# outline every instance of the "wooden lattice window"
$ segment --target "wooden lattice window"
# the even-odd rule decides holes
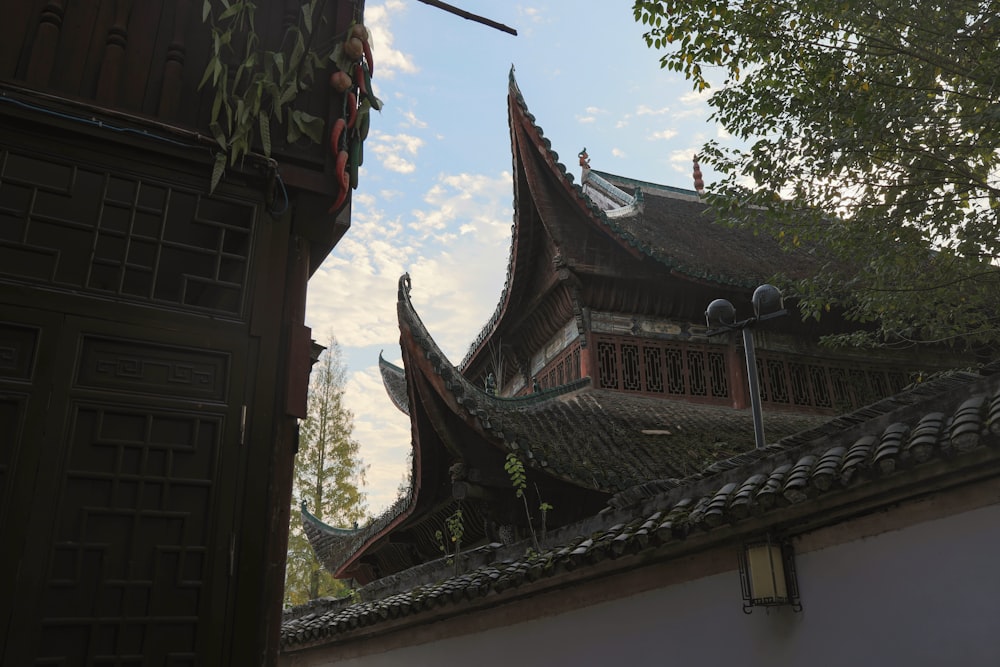
[[[639,355],[639,347],[635,344],[623,344],[621,347],[622,361],[622,371],[623,389],[627,391],[642,391],[642,375],[640,370]]]
[[[729,390],[728,373],[725,355],[721,352],[709,352],[708,357],[710,376],[710,383],[712,396],[716,398],[727,398],[729,395]]]
[[[647,380],[647,391],[654,393],[664,393],[664,388],[662,363],[663,355],[663,350],[656,347],[647,347],[643,350],[645,366],[645,376]]]
[[[537,373],[537,377],[541,386],[546,389],[567,384],[581,378],[581,345],[577,343],[562,352]],[[530,386],[525,390],[530,392]]]
[[[828,408],[832,407],[829,381],[825,367],[814,365],[809,365],[809,383],[813,391],[814,400],[816,407],[823,408]]]
[[[757,359],[761,402],[821,409],[832,409],[839,412],[860,407],[902,389],[905,384],[905,375],[899,371],[843,365],[833,362],[825,364],[809,363],[796,358],[770,353],[766,353]]]
[[[804,406],[812,405],[812,401],[809,376],[807,372],[805,364],[797,362],[790,362],[788,366],[791,383],[791,395],[792,401],[795,405]]]
[[[618,388],[618,373],[617,352],[615,344],[609,341],[601,341],[597,343],[597,350],[599,377],[599,386],[602,388]]]
[[[727,358],[724,352],[710,346],[668,341],[653,341],[603,336],[596,341],[599,387],[614,388],[629,392],[664,395],[688,396],[728,403],[730,393]]]
[[[677,348],[669,348],[665,350],[667,366],[667,382],[668,392],[672,394],[684,394],[686,385],[682,351]]]

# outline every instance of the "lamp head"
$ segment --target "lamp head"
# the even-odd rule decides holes
[[[755,315],[758,318],[782,310],[783,306],[783,300],[780,291],[772,285],[768,284],[763,284],[756,289],[752,296],[752,303]]]
[[[705,312],[707,325],[708,327],[733,325],[735,322],[735,309],[731,302],[725,299],[714,299],[708,306]]]

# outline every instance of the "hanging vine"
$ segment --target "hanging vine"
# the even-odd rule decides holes
[[[213,166],[210,191],[214,191],[228,166],[233,166],[250,154],[252,146],[258,141],[266,158],[271,156],[271,119],[285,127],[288,144],[305,137],[317,144],[323,143],[326,120],[294,107],[298,94],[312,87],[318,70],[324,70],[331,60],[337,68],[330,79],[331,86],[344,97],[344,105],[331,133],[331,149],[337,162],[338,195],[331,212],[343,204],[348,186],[357,184],[357,169],[362,160],[361,143],[367,135],[370,108],[381,109],[381,102],[371,93],[371,74],[373,63],[367,30],[355,21],[343,35],[321,44],[316,43],[317,26],[322,22],[326,0],[304,0],[296,20],[287,29],[279,50],[263,50],[254,24],[257,7],[255,0],[203,0],[202,20],[210,29],[212,37],[210,56],[198,88],[211,84],[215,92],[211,109],[209,128],[220,149]],[[335,143],[334,136],[342,119],[343,125]],[[341,145],[347,156],[341,162]]]

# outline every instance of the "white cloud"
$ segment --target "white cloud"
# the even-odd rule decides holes
[[[390,79],[394,78],[397,72],[416,73],[419,69],[413,61],[412,56],[403,53],[393,48],[393,34],[389,25],[390,19],[399,20],[406,9],[407,5],[401,0],[387,0],[384,4],[376,5],[368,5],[365,9],[365,16],[366,26],[370,33],[370,43],[375,64],[375,75],[380,78]]]
[[[540,23],[544,21],[542,10],[535,7],[526,7],[518,5],[517,9],[518,15],[523,17],[534,23]]]
[[[384,167],[389,171],[406,174],[416,171],[416,165],[411,161],[403,157],[400,153],[407,153],[415,157],[424,144],[424,140],[413,135],[403,134],[390,135],[379,132],[374,132],[369,137],[367,150],[375,154]]]
[[[361,456],[367,468],[366,492],[369,512],[376,516],[394,501],[397,487],[404,477],[409,464],[407,456],[411,447],[409,418],[395,407],[386,392],[376,363],[349,375],[345,395],[345,404],[355,415],[353,436],[361,445]],[[398,348],[385,350],[384,357],[390,360],[398,358]]]
[[[638,107],[636,111],[636,116],[649,115],[661,115],[669,112],[669,107],[663,107],[659,109],[654,109],[648,106],[643,104]]]
[[[414,112],[411,110],[403,112],[406,127],[407,126],[414,127],[423,129],[427,127],[427,123],[417,118]]]
[[[618,148],[613,148],[611,152],[614,157],[618,158],[622,158],[626,157],[626,153],[622,150]]]
[[[681,103],[687,106],[703,103],[707,101],[711,94],[707,89],[700,92],[692,90],[680,96]]]
[[[649,135],[649,138],[655,140],[667,140],[671,139],[676,136],[677,136],[678,132],[672,129],[667,129],[665,130],[655,131]]]

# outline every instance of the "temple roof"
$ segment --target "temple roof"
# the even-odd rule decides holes
[[[482,460],[491,454],[501,469],[504,455],[514,451],[535,474],[608,497],[636,486],[660,480],[667,482],[693,475],[716,461],[754,448],[752,415],[749,411],[591,389],[588,378],[527,396],[506,398],[490,395],[467,379],[443,354],[418,316],[410,298],[411,281],[405,274],[400,280],[397,307],[406,372],[383,360],[379,364],[394,393],[415,397],[423,412],[420,420],[438,431],[434,443],[425,432],[422,442],[415,439],[415,492],[397,503],[384,514],[350,535],[328,531],[321,522],[308,520],[307,531],[319,557],[330,570],[343,577],[352,560],[386,534],[440,487],[420,483],[421,469],[431,465],[430,450],[450,459],[438,464],[447,468],[455,460]],[[771,442],[821,426],[829,417],[773,412],[765,415],[765,432]],[[459,446],[447,431],[447,424],[461,425],[463,429]],[[441,454],[441,442],[449,442],[450,454]],[[397,385],[405,381],[405,391]]]
[[[828,423],[810,438],[798,438],[717,463],[701,473],[667,486],[639,488],[617,498],[608,510],[554,533],[542,546],[542,553],[530,553],[527,542],[509,546],[491,545],[470,552],[460,573],[443,561],[428,563],[358,590],[362,601],[321,599],[286,613],[281,642],[285,651],[338,642],[376,632],[380,624],[439,619],[587,579],[685,555],[723,542],[734,543],[765,527],[801,531],[839,521],[860,507],[869,511],[935,490],[996,476],[1000,465],[1000,363],[995,362],[981,371],[951,373]]]
[[[786,251],[773,239],[719,223],[705,201],[695,191],[640,181],[585,167],[582,185],[576,184],[526,105],[511,69],[508,102],[513,162],[515,205],[511,247],[505,284],[496,310],[477,337],[459,367],[468,368],[509,313],[517,313],[547,281],[538,274],[556,272],[539,250],[545,238],[554,239],[562,262],[579,272],[595,271],[591,258],[571,256],[575,253],[573,240],[594,232],[608,241],[624,255],[631,256],[635,266],[659,271],[687,281],[750,292],[761,283],[770,280],[780,271],[792,277],[803,277],[818,267],[818,260],[804,250]]]

